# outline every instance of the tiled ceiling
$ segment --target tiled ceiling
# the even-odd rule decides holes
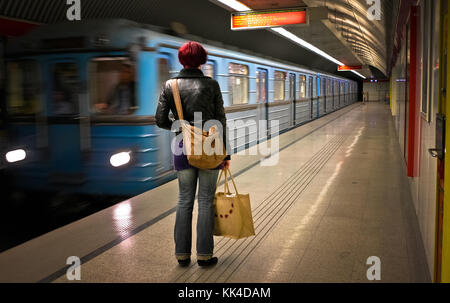
[[[331,1],[321,0],[305,0],[301,1],[291,0],[240,0],[244,4],[253,9],[263,9],[297,7],[305,6],[312,7],[324,6],[328,8],[329,15],[328,20],[321,21],[336,38],[331,38],[329,34],[324,32],[325,28],[319,24],[313,24],[309,27],[287,27],[291,32],[328,53],[339,60],[347,64],[362,64],[367,66],[364,73],[367,77],[377,70],[386,76],[392,50],[395,27],[394,20],[396,20],[401,0],[381,1],[381,20],[369,20],[367,16],[368,5],[366,0],[335,0]],[[336,44],[336,39],[342,42]]]
[[[386,74],[388,69],[388,64],[392,50],[393,37],[395,29],[394,19],[396,20],[399,9],[400,1],[381,1],[381,9],[380,20],[370,20],[367,16],[368,6],[366,0],[337,0],[333,1],[313,0],[305,0],[309,6],[327,5],[329,12],[329,21],[340,35],[365,65],[371,66]]]

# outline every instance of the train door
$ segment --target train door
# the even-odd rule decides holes
[[[345,82],[345,105],[348,105],[349,101],[350,88],[348,87],[350,87],[348,82]]]
[[[347,105],[348,105],[348,84],[346,81],[344,84],[344,104]]]
[[[330,80],[330,96],[331,100],[330,105],[331,103],[331,111],[334,110],[334,80]]]
[[[349,105],[350,103],[350,84],[348,81],[346,85],[347,93],[347,100],[346,104]]]
[[[340,108],[342,107],[341,100],[341,81],[338,81],[337,87],[338,103],[338,107]]]
[[[320,106],[321,92],[321,88],[320,83],[321,85],[321,81],[320,77],[317,77],[317,84],[316,95],[317,99],[316,110],[316,118],[319,118],[320,116]]]
[[[159,129],[159,135],[157,140],[158,148],[158,160],[159,164],[158,171],[158,175],[173,170],[173,160],[171,148],[171,143],[176,134],[167,130]],[[159,91],[166,81],[170,79],[171,61],[169,56],[165,54],[157,54],[156,59],[157,85],[157,95],[159,95]]]
[[[348,89],[347,82],[344,82],[343,87],[344,85],[344,106],[347,105],[347,101]]]
[[[310,119],[312,119],[314,118],[313,113],[314,113],[313,109],[314,103],[314,92],[313,94],[314,88],[314,80],[312,76],[310,76],[309,79],[309,88],[310,106]]]
[[[328,106],[329,110],[328,110],[330,113],[333,109],[333,103],[332,86],[332,79],[328,79],[327,81],[327,85],[328,103],[329,103]]]
[[[85,80],[80,77],[84,74],[75,60],[55,60],[48,63],[47,77],[49,86],[47,86],[49,99],[48,118],[49,125],[48,132],[49,148],[51,160],[51,165],[49,175],[49,179],[50,183],[59,184],[81,184],[86,181],[82,173],[82,154],[83,144],[81,136],[81,124],[85,117],[84,112],[88,106],[87,105],[86,93],[82,93],[81,85]]]
[[[335,78],[332,82],[332,99],[333,97],[332,102],[333,110],[336,110],[337,108],[337,87],[336,85],[337,81]]]
[[[339,106],[338,105],[338,80],[334,80],[333,89],[334,93],[333,100],[334,107],[336,110]]]
[[[289,76],[289,100],[291,103],[290,107],[292,111],[292,114],[289,116],[291,117],[289,125],[292,126],[294,125],[296,117],[296,101],[297,103],[296,96],[296,88],[297,90],[296,83],[296,76],[294,73],[290,73]]]
[[[342,82],[341,85],[341,98],[342,106],[345,106],[345,82]]]
[[[256,75],[256,83],[257,89],[256,87],[257,97],[257,121],[266,121],[265,128],[266,126],[266,132],[262,132],[259,128],[258,131],[258,138],[259,142],[260,142],[267,138],[269,131],[268,118],[268,71],[265,69],[257,68]],[[258,124],[258,128],[260,127]]]
[[[321,110],[321,115],[326,113],[327,109],[326,105],[327,101],[327,97],[326,86],[327,80],[326,78],[322,78],[321,84],[322,84],[321,88],[321,92],[323,105],[323,113]]]
[[[325,78],[321,78],[320,81],[319,92],[320,90],[320,99],[319,97],[320,103],[319,112],[319,116],[322,116],[325,112],[325,108],[326,98],[325,94],[326,80]]]

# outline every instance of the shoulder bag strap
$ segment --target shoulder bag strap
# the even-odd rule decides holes
[[[173,79],[172,81],[171,79],[171,86],[174,99],[178,116],[178,117],[180,120],[184,120],[183,112],[182,108],[181,99],[178,86],[177,79]]]
[[[228,169],[226,169],[225,174],[226,177],[228,171],[229,175],[234,187],[236,195],[239,195],[238,192],[235,182],[233,178],[230,170]]]
[[[224,185],[224,193],[229,194],[230,192],[228,184],[227,170],[222,170],[221,168],[219,175],[216,185],[216,189],[218,187],[223,175],[225,176]],[[231,172],[230,175],[231,177]],[[236,190],[236,185],[235,188]],[[236,192],[237,194],[237,189]],[[233,182],[234,184],[234,181]]]

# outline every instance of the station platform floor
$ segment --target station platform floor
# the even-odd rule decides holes
[[[68,256],[81,257],[81,280],[76,282],[291,282],[368,282],[366,274],[370,266],[366,264],[368,257],[377,255],[381,262],[381,282],[431,282],[421,237],[401,154],[388,106],[378,103],[356,103],[279,136],[280,151],[277,166],[260,166],[261,155],[232,157],[231,169],[240,193],[250,193],[256,236],[240,240],[233,240],[215,237],[215,255],[220,259],[215,267],[201,268],[196,264],[195,239],[196,206],[194,210],[192,264],[186,268],[179,267],[174,255],[173,233],[178,187],[176,180],[6,251],[0,254],[0,282],[69,282],[66,276]]]

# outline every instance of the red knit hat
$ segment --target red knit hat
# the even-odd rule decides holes
[[[201,65],[205,64],[207,61],[207,52],[202,45],[196,42],[190,41],[181,46],[178,53],[178,57],[181,64],[186,68],[197,68]]]

